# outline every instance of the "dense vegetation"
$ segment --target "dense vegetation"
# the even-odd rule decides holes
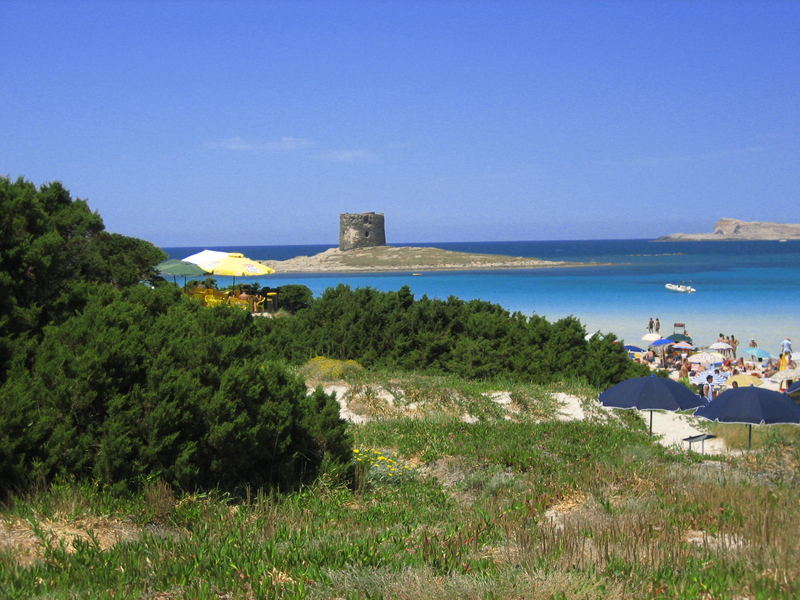
[[[597,335],[586,341],[584,327],[573,317],[551,324],[540,316],[526,317],[482,301],[415,299],[407,288],[388,293],[340,286],[315,299],[302,285],[281,288],[282,304],[296,311],[293,317],[255,320],[235,308],[204,309],[163,281],[155,290],[137,284],[142,279],[158,281],[152,268],[165,255],[147,242],[105,232],[101,218],[57,183],[38,188],[23,180],[0,179],[0,214],[3,220],[1,285],[8,291],[1,306],[0,392],[6,400],[0,410],[0,481],[2,490],[19,489],[65,474],[130,488],[153,476],[183,489],[219,487],[231,490],[244,486],[285,488],[313,479],[325,459],[342,465],[350,460],[350,445],[333,399],[319,392],[306,397],[304,383],[278,363],[300,364],[317,355],[356,360],[365,366],[540,383],[579,377],[600,388],[638,373],[614,337]]]
[[[154,477],[182,489],[208,488],[241,489],[245,486],[288,489],[313,479],[324,462],[347,464],[352,447],[334,400],[320,391],[307,396],[305,384],[283,365],[267,362],[262,354],[263,335],[249,315],[223,307],[209,311],[186,299],[170,284],[153,289],[137,284],[142,279],[156,279],[152,269],[165,255],[147,242],[107,233],[99,216],[56,183],[38,188],[22,180],[0,179],[1,259],[0,283],[6,292],[0,310],[2,330],[0,365],[0,495],[29,488],[61,475],[88,479],[117,487],[135,487]]]
[[[381,292],[368,288],[352,290],[346,285],[330,289],[291,319],[277,320],[267,325],[269,347],[291,361],[301,363],[316,355],[357,360],[364,366],[437,373],[451,373],[469,378],[505,377],[520,381],[543,383],[568,378],[584,378],[593,385],[603,388],[627,378],[645,374],[648,370],[628,360],[626,352],[613,335],[594,335],[587,342],[585,329],[576,318],[570,317],[551,323],[540,316],[527,317],[519,313],[510,314],[500,306],[477,300],[466,302],[452,296],[445,301],[427,298],[415,299],[406,286],[395,292]]]
[[[83,284],[108,282],[120,287],[133,285],[140,280],[153,277],[152,267],[165,258],[163,251],[142,240],[106,232],[101,217],[90,209],[85,201],[72,199],[68,191],[58,182],[38,187],[22,179],[15,181],[0,176],[0,320],[0,382],[11,351],[12,342],[17,336],[30,334],[35,335],[48,323],[56,322],[81,310],[85,298],[92,288]]]

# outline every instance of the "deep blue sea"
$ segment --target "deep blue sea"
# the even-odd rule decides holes
[[[789,334],[800,348],[800,241],[776,242],[654,242],[647,240],[586,240],[578,241],[550,241],[411,243],[396,245],[433,246],[449,250],[535,257],[543,259],[611,263],[607,266],[521,270],[438,272],[413,276],[409,273],[337,274],[295,275],[281,274],[251,279],[264,285],[304,284],[317,294],[342,282],[354,288],[368,286],[384,291],[395,290],[406,284],[418,296],[445,298],[451,295],[466,299],[478,298],[500,304],[508,310],[539,314],[551,320],[570,315],[578,316],[589,331],[614,332],[628,343],[638,343],[650,317],[661,319],[662,334],[671,333],[674,322],[683,322],[697,344],[712,343],[720,332],[747,341],[754,337],[761,346],[775,353],[782,338]],[[331,245],[208,247],[214,250],[241,252],[253,259],[281,260],[302,255],[312,255],[335,246]],[[664,283],[686,281],[698,290],[694,295],[666,291]],[[204,248],[163,248],[173,258],[183,258]],[[228,278],[219,277],[221,286],[229,284]]]

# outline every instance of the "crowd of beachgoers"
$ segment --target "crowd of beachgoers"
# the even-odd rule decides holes
[[[744,351],[739,352],[740,341],[733,334],[727,335],[720,333],[716,341],[705,346],[695,345],[684,328],[682,333],[661,338],[660,333],[660,322],[649,319],[647,334],[642,339],[648,342],[648,348],[627,347],[632,360],[648,366],[653,370],[667,370],[673,379],[687,381],[698,386],[698,393],[710,398],[729,388],[750,385],[756,385],[779,391],[786,391],[795,381],[800,380],[800,352],[792,352],[792,339],[788,335],[779,344],[779,350],[774,354],[760,347],[755,339],[751,339]]]

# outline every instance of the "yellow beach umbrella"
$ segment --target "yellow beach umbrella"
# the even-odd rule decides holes
[[[744,387],[752,385],[757,386],[761,386],[763,382],[760,378],[747,374],[738,374],[728,378],[726,384],[730,388],[735,381],[740,387]]]
[[[260,276],[272,274],[276,271],[271,268],[246,257],[240,253],[229,253],[227,257],[216,263],[210,270],[211,274],[236,277]]]

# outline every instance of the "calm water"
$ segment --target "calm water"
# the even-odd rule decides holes
[[[800,348],[800,241],[778,242],[653,242],[645,240],[602,240],[588,241],[477,242],[410,244],[405,245],[434,246],[450,250],[534,257],[545,259],[613,263],[608,266],[582,268],[424,273],[420,276],[403,273],[296,275],[280,274],[251,280],[263,285],[304,284],[318,295],[327,288],[342,283],[355,287],[369,286],[383,291],[396,290],[407,284],[417,296],[476,298],[498,303],[509,310],[540,314],[552,320],[572,314],[580,318],[589,331],[613,332],[633,344],[645,333],[644,327],[649,317],[660,317],[663,332],[671,332],[673,322],[684,322],[697,343],[712,343],[720,332],[746,341],[753,338],[773,353],[784,336],[789,334]],[[242,252],[253,259],[284,259],[302,255],[312,255],[334,246],[317,245],[309,246],[283,246],[215,247],[210,249]],[[687,281],[699,291],[691,295],[666,291],[664,283]],[[199,248],[165,248],[171,258],[182,258],[203,249]],[[230,284],[230,278],[219,277],[220,285]]]

